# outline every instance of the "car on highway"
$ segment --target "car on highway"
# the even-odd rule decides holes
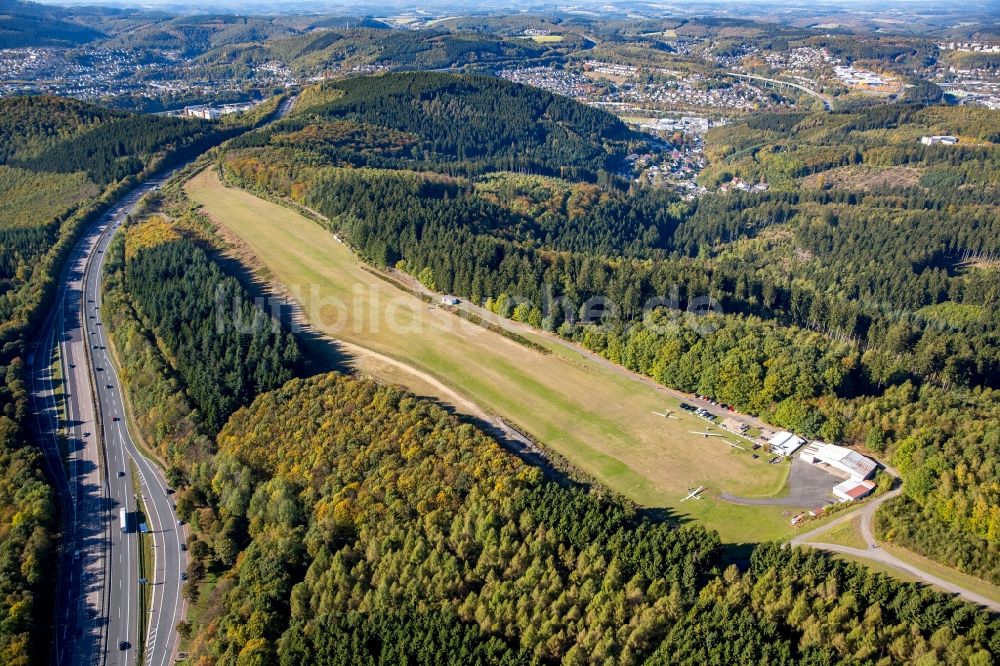
[[[125,476],[125,472],[123,470],[119,470],[121,471],[118,471],[117,476],[120,478]]]
[[[129,641],[122,640],[118,642],[118,646],[120,651],[125,651],[129,649],[130,645]]]
[[[103,371],[104,369],[104,368],[99,366],[94,368],[96,369],[94,370],[99,371]]]
[[[112,385],[110,384],[106,384],[106,388],[109,389],[113,388],[112,387]]]
[[[114,421],[112,422],[117,422],[121,419],[117,416],[114,416],[112,420]]]

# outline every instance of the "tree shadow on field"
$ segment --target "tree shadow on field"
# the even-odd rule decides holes
[[[307,377],[333,371],[350,375],[353,371],[350,356],[343,352],[332,339],[316,331],[301,315],[298,308],[289,297],[277,292],[268,281],[238,258],[209,247],[204,247],[211,259],[216,262],[225,274],[237,280],[241,286],[253,299],[269,305],[265,309],[269,315],[276,314],[279,322],[286,330],[292,332],[303,351],[304,363],[303,376]]]
[[[751,556],[754,550],[759,544],[755,543],[728,543],[730,544],[720,544],[718,560],[720,569],[724,569],[734,563],[741,571],[745,571],[749,568]]]

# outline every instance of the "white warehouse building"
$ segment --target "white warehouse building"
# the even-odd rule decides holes
[[[874,474],[878,466],[875,461],[848,448],[816,441],[810,444],[800,453],[800,458],[809,463],[828,466],[849,476],[851,480],[858,482],[866,480]]]
[[[771,452],[775,454],[786,456],[790,456],[800,447],[805,443],[805,440],[787,431],[781,431],[772,436],[768,442]]]

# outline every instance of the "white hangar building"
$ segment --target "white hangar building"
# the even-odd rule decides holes
[[[819,442],[813,442],[803,449],[799,457],[809,463],[828,466],[845,474],[855,481],[862,481],[871,477],[878,468],[878,463],[871,459],[845,447]]]

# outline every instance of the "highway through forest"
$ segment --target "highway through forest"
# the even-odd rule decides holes
[[[128,425],[124,391],[101,317],[101,276],[112,237],[145,194],[161,186],[173,174],[169,172],[132,189],[85,231],[73,248],[61,274],[54,302],[28,357],[33,423],[42,450],[46,471],[60,501],[61,533],[58,566],[53,569],[56,591],[51,661],[57,664],[136,666],[142,654],[143,666],[166,666],[174,661],[178,643],[176,624],[186,616],[181,590],[187,564],[184,528],[177,519],[172,495],[161,470],[140,451]],[[152,539],[152,558],[140,567],[141,539]],[[294,96],[283,101],[270,121],[286,116],[296,100]],[[142,606],[141,590],[148,590],[148,609]],[[124,508],[126,520],[123,530],[121,515]]]
[[[107,248],[115,232],[143,195],[164,182],[166,176],[136,187],[85,233],[71,253],[51,314],[44,325],[32,357],[31,386],[35,407],[35,423],[42,443],[47,469],[61,496],[63,534],[56,605],[56,627],[51,658],[58,664],[136,664],[141,650],[146,666],[171,664],[176,644],[175,624],[182,618],[181,575],[187,561],[181,547],[183,537],[162,472],[140,453],[126,423],[123,391],[100,313],[101,294],[100,281]],[[141,537],[153,539],[153,560],[146,563],[144,582],[139,562]],[[143,612],[139,601],[142,584],[151,589],[150,607]],[[150,536],[139,537],[140,521],[148,528]],[[139,645],[140,627],[146,632],[144,647]],[[145,516],[138,515],[138,499],[144,503]],[[120,509],[126,512],[125,531],[121,522]]]

